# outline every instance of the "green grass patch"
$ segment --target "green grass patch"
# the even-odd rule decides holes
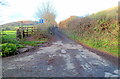
[[[69,37],[73,39],[83,43],[89,46],[90,47],[95,48],[99,50],[107,52],[111,54],[113,54],[113,55],[118,57],[118,43],[114,42],[113,44],[109,41],[107,39],[105,40],[100,40],[93,38],[95,39],[91,38],[91,39],[87,37],[85,37],[81,38],[75,35],[69,33],[68,35],[68,33],[64,31],[65,34]]]
[[[24,41],[20,44],[23,44],[33,46],[38,46],[36,45],[41,44],[46,42],[48,41]]]
[[[8,38],[16,38],[16,31],[2,31],[1,34],[4,34],[4,35],[2,35],[4,37],[4,36],[7,36]],[[6,35],[5,34],[6,34]]]
[[[1,35],[2,39],[1,38],[2,43],[11,43],[18,44],[18,41],[16,39],[16,31],[4,31],[1,33],[5,35]]]

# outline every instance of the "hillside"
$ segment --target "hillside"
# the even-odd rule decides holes
[[[27,21],[27,20],[23,20],[23,21],[11,22],[11,23],[6,23],[6,24],[3,24],[3,26],[19,26],[20,25],[20,22],[22,25],[35,25],[37,23],[37,21]],[[22,23],[21,22],[22,22]]]
[[[9,30],[13,29],[14,31],[15,27],[19,27],[21,25],[25,26],[36,25],[37,23],[37,21],[32,21],[22,20],[24,21],[20,21],[8,23],[1,25],[0,28],[2,27],[4,30]]]
[[[72,38],[81,42],[90,46],[91,47],[96,48],[103,51],[107,52],[111,54],[116,55],[118,54],[118,33],[119,29],[117,21],[118,20],[117,17],[117,11],[118,13],[117,7],[112,7],[114,8],[110,8],[106,10],[104,10],[82,18],[78,17],[71,17],[65,20],[60,22],[59,25],[60,28],[63,29],[66,34]]]

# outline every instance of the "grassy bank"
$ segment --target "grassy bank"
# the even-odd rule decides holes
[[[118,39],[119,39],[118,35],[119,27],[117,21],[118,20],[117,17],[117,7],[115,7],[105,10],[99,12],[85,17],[81,17],[73,16],[65,20],[60,22],[59,25],[60,27],[64,32],[66,34],[71,38],[81,42],[82,43],[83,43],[93,48],[95,48],[99,50],[107,52],[115,56],[120,56],[120,52],[118,52]]]
[[[66,35],[74,40],[75,40],[87,45],[87,46],[98,49],[98,50],[106,52],[111,54],[112,55],[119,57],[118,56],[118,45],[117,47],[118,43],[119,42],[114,42],[113,45],[112,43],[110,47],[109,43],[110,45],[110,41],[108,40],[98,40],[93,38],[91,39],[87,37],[82,38],[77,36],[73,34],[71,34],[67,32],[63,31],[64,35],[65,33]]]
[[[38,44],[42,44],[48,42],[50,40],[47,38],[41,38],[43,39],[35,40],[36,39],[30,40],[25,40],[20,43],[24,45],[37,46]]]

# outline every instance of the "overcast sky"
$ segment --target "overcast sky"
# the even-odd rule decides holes
[[[56,21],[59,22],[71,16],[83,16],[85,15],[94,13],[105,9],[110,8],[114,6],[117,6],[119,0],[49,0],[50,1],[53,3],[55,8],[57,12],[57,16]],[[0,20],[2,23],[6,23],[11,22],[22,20],[34,20],[32,21],[37,20],[34,16],[36,10],[39,5],[40,7],[42,3],[48,1],[48,0],[5,0],[10,4],[7,6],[0,6]]]

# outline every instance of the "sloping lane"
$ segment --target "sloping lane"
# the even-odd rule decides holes
[[[27,52],[23,54],[18,55],[5,58],[3,58],[3,76],[6,77],[117,77],[118,75],[118,66],[98,55],[84,48],[79,44],[71,40],[62,34],[62,32],[61,34],[57,28],[53,28],[53,32],[56,39],[55,42],[52,42],[52,45],[48,47],[39,47],[36,51],[32,52]]]

